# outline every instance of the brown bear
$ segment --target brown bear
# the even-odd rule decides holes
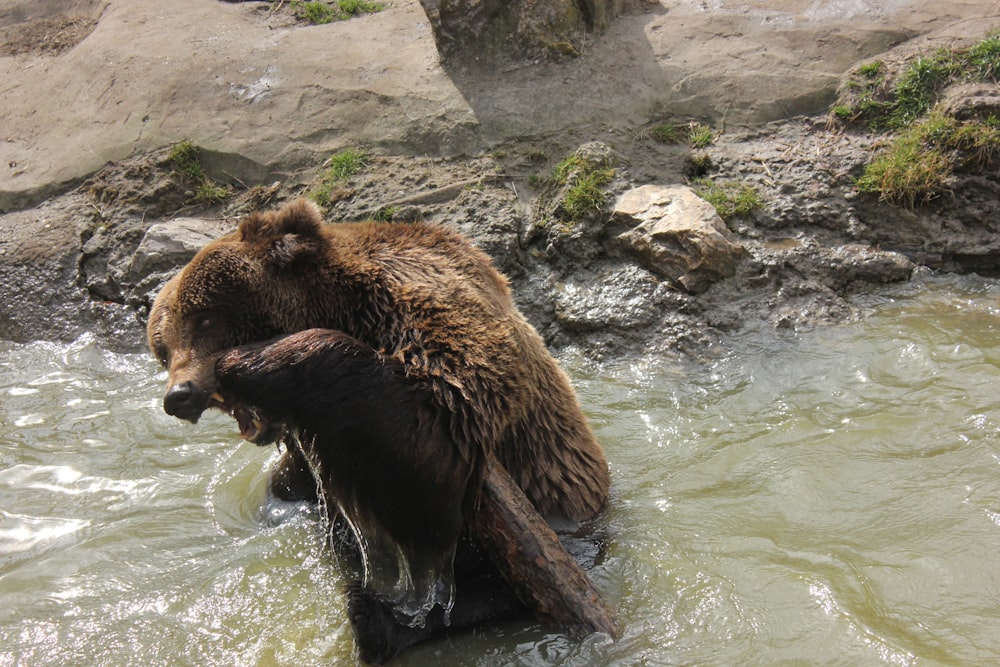
[[[271,488],[278,497],[294,499],[314,496],[320,476],[321,500],[341,515],[358,545],[364,578],[349,591],[349,612],[363,660],[380,663],[416,641],[523,610],[465,534],[489,455],[501,462],[540,513],[554,523],[592,519],[606,503],[609,487],[608,464],[580,409],[573,390],[539,336],[513,304],[506,279],[492,267],[488,257],[455,232],[429,224],[349,223],[325,225],[315,205],[299,200],[276,211],[248,214],[235,232],[206,246],[159,292],[147,323],[150,349],[169,374],[164,410],[194,423],[207,408],[220,408],[236,417],[242,437],[259,444],[281,441],[287,448],[272,474]]]

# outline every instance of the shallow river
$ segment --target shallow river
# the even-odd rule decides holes
[[[592,576],[615,609],[624,633],[616,644],[597,637],[578,643],[533,624],[518,624],[420,647],[395,663],[414,666],[465,665],[996,665],[1000,654],[1000,284],[974,279],[944,278],[868,296],[865,322],[802,333],[747,332],[699,363],[636,362],[596,365],[571,356],[563,359],[612,464],[615,489],[607,520],[614,538],[608,558]],[[159,405],[164,377],[146,356],[111,354],[84,339],[70,345],[0,343],[0,665],[130,665],[351,665],[352,641],[345,623],[340,578],[309,510],[263,507],[266,470],[276,451],[238,443],[235,424],[219,413],[193,426],[164,415]]]

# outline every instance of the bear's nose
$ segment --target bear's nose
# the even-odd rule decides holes
[[[170,415],[196,423],[198,419],[207,406],[208,394],[189,380],[172,386],[166,392],[163,402],[165,412]]]

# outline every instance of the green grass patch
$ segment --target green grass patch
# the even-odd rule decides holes
[[[716,139],[715,133],[710,126],[695,122],[684,123],[662,122],[651,128],[642,130],[638,136],[643,139],[652,139],[658,142],[668,144],[680,144],[685,143],[694,148],[704,148],[714,143]]]
[[[551,179],[554,184],[561,187],[566,184],[569,178],[573,172],[585,169],[589,163],[576,155],[570,155],[558,163],[553,171]]]
[[[930,110],[939,93],[950,80],[962,70],[960,64],[954,56],[946,51],[940,51],[933,56],[917,58],[902,74],[896,84],[894,94],[895,98],[893,103],[888,109],[887,125],[892,129],[907,127]]]
[[[399,212],[399,208],[395,206],[385,206],[380,208],[373,214],[372,219],[379,222],[388,222],[392,220],[395,215]]]
[[[332,7],[323,2],[303,2],[298,9],[298,13],[299,17],[315,25],[320,25],[329,23],[335,20],[335,13]]]
[[[1000,121],[992,117],[985,120],[959,121],[952,117],[938,113],[932,113],[898,135],[887,150],[877,156],[867,167],[856,183],[859,191],[879,195],[882,200],[911,208],[936,198],[946,190],[948,178],[958,169],[985,170],[994,168],[1000,156]]]
[[[362,14],[375,13],[381,11],[385,8],[385,4],[361,0],[338,0],[334,2],[313,1],[292,3],[299,18],[315,25],[321,25],[344,20]]]
[[[862,192],[879,194],[883,200],[913,208],[918,203],[922,203],[937,196],[944,182],[952,172],[951,163],[940,150],[926,148],[909,133],[897,140],[890,151],[878,157],[866,167],[864,174],[857,181],[857,187]]]
[[[839,120],[846,122],[851,122],[855,114],[854,109],[848,105],[835,105],[831,110],[832,115]]]
[[[711,127],[702,124],[694,123],[690,125],[688,135],[688,143],[693,148],[704,148],[714,143],[716,137],[714,132]]]
[[[347,17],[363,14],[376,13],[383,10],[386,6],[382,3],[374,2],[370,2],[362,0],[338,0],[337,6],[341,14]]]
[[[997,81],[1000,77],[1000,33],[993,33],[969,49],[964,58],[966,68],[975,79],[987,81]]]
[[[952,148],[962,152],[963,162],[962,166],[983,170],[993,169],[1000,157],[1000,119],[994,116],[990,116],[982,120],[970,121],[959,124],[948,139]]]
[[[329,165],[327,169],[326,176],[334,180],[343,180],[355,175],[368,165],[369,156],[367,152],[362,150],[349,148],[340,151],[332,155],[329,161]]]
[[[917,57],[890,78],[885,64],[876,61],[859,67],[842,90],[842,99],[830,109],[833,117],[846,123],[863,125],[873,130],[893,132],[896,137],[866,167],[856,184],[860,192],[876,194],[884,201],[911,208],[936,198],[946,191],[949,179],[956,170],[985,171],[996,168],[1000,149],[1000,121],[992,116],[962,121],[933,110],[945,87],[958,82],[1000,83],[1000,32],[994,32],[972,46],[962,49],[940,49],[932,54]]]
[[[606,202],[607,193],[602,189],[614,179],[614,169],[608,166],[593,163],[576,155],[571,155],[560,162],[553,171],[552,182],[557,187],[567,186],[555,214],[562,220],[567,221],[577,220],[600,210]]]
[[[661,143],[675,144],[683,142],[682,128],[673,123],[666,122],[657,125],[649,131],[649,135],[655,140]]]
[[[574,185],[569,188],[559,208],[568,215],[570,219],[577,219],[602,209],[608,195],[601,189],[613,179],[614,171],[609,168],[601,168],[581,174]]]
[[[940,49],[932,54],[916,57],[890,81],[886,66],[881,60],[861,65],[846,83],[840,99],[831,109],[831,114],[837,119],[848,123],[864,125],[876,131],[898,131],[910,126],[929,112],[946,86],[955,81],[997,82],[1000,78],[1000,33],[993,33],[970,48],[957,50]]]
[[[712,204],[719,216],[725,221],[740,217],[744,217],[762,206],[763,202],[756,190],[750,185],[727,181],[717,182],[704,178],[693,181],[694,190],[701,197]]]
[[[206,178],[200,162],[200,150],[196,145],[189,141],[185,140],[173,146],[168,155],[168,161],[173,165],[175,172],[189,180],[199,182]]]
[[[359,149],[348,148],[337,152],[330,157],[328,164],[317,183],[312,189],[309,196],[321,207],[326,208],[339,199],[345,194],[344,182],[353,176],[361,172],[368,164],[369,156],[367,152]]]
[[[232,195],[229,189],[214,182],[205,174],[200,158],[201,149],[190,141],[186,140],[174,145],[168,154],[168,160],[177,174],[190,186],[194,189],[194,202],[209,205],[221,203]]]
[[[872,80],[879,78],[882,75],[883,65],[882,61],[875,61],[861,65],[858,69],[858,74],[867,79]]]
[[[206,180],[197,186],[195,193],[195,198],[198,202],[210,205],[222,203],[228,199],[231,193],[227,188],[218,185],[210,181]]]

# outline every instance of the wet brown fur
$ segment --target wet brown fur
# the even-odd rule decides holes
[[[609,484],[607,463],[582,414],[572,388],[534,329],[512,304],[506,279],[493,268],[487,256],[454,232],[434,225],[371,223],[323,225],[316,207],[300,200],[278,210],[248,215],[233,233],[208,245],[162,289],[151,311],[148,327],[150,348],[169,371],[169,387],[189,380],[209,394],[215,390],[214,363],[226,349],[312,328],[340,330],[403,364],[408,376],[427,383],[440,407],[452,413],[452,438],[470,467],[478,466],[484,452],[494,453],[543,515],[580,520],[594,516],[606,502]]]

